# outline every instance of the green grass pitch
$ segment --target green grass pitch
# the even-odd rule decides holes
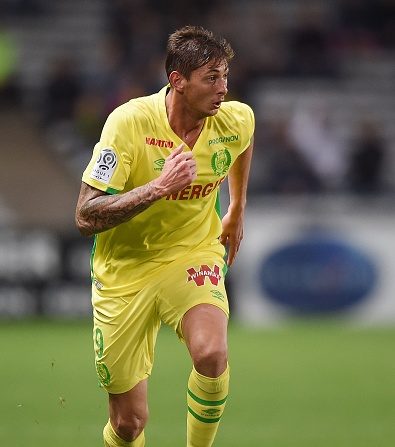
[[[272,329],[256,330],[230,325],[231,393],[214,447],[394,447],[395,440],[395,328],[358,329],[345,327],[334,323],[315,320]],[[89,322],[39,321],[0,324],[0,381],[1,385],[0,412],[0,446],[28,447],[87,447],[102,446],[101,431],[107,417],[106,394],[97,387],[91,347],[91,326]],[[146,431],[147,447],[185,447],[185,393],[190,364],[185,348],[167,328],[162,328],[156,351],[156,363],[149,387],[150,418]]]

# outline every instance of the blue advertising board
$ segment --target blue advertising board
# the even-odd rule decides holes
[[[372,259],[356,247],[329,234],[312,232],[305,235],[291,243],[278,247],[263,259],[259,271],[259,280],[261,288],[269,299],[294,311],[302,313],[321,313],[339,311],[349,307],[365,299],[373,290],[377,282],[377,269]]]

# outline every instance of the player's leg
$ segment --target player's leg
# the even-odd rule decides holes
[[[126,446],[141,447],[145,444],[144,432],[143,430],[148,418],[147,391],[147,378],[137,384],[132,390],[119,394],[109,394],[109,410],[110,418],[103,432],[104,441],[106,447],[122,447]]]
[[[188,405],[187,428],[187,447],[210,447],[213,443],[226,402],[229,386],[229,370],[227,354],[227,328],[228,318],[222,309],[210,304],[200,304],[187,311],[182,320],[182,333],[193,362],[193,368],[189,378],[187,399]]]
[[[93,297],[94,315],[94,336],[96,369],[101,386],[106,390],[109,396],[109,408],[110,418],[103,431],[104,442],[106,447],[124,447],[128,446],[141,447],[145,445],[143,429],[148,417],[147,402],[147,380],[152,368],[155,342],[160,325],[160,321],[155,308],[155,293],[147,286],[132,296],[119,298]]]
[[[201,374],[212,377],[217,377],[223,373],[227,366],[227,332],[228,318],[222,309],[210,304],[199,304],[187,311],[182,320],[181,324],[182,332],[184,339],[192,358],[195,369]]]
[[[219,244],[178,259],[166,268],[166,275],[161,281],[161,290],[157,308],[162,321],[174,329],[181,340],[185,341],[191,355],[194,365],[188,381],[187,447],[210,447],[213,443],[224,408],[228,392],[229,372],[227,361],[227,328],[229,309],[224,282],[224,247]]]

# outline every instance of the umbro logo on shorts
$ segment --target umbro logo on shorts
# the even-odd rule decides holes
[[[205,284],[206,278],[208,278],[212,285],[217,285],[221,278],[220,273],[220,269],[218,265],[214,265],[212,269],[206,265],[201,265],[199,271],[192,267],[187,270],[188,275],[187,282],[194,281],[197,286],[201,286]]]

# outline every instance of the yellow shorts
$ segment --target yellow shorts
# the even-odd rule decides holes
[[[219,255],[211,251],[200,251],[166,265],[139,291],[130,296],[113,298],[102,297],[94,293],[92,300],[94,311],[94,337],[96,370],[101,384],[109,393],[117,394],[125,392],[150,375],[153,366],[154,348],[161,321],[173,328],[182,341],[180,323],[183,316],[190,308],[206,302],[220,308],[229,316],[229,307],[224,282],[225,261]]]

